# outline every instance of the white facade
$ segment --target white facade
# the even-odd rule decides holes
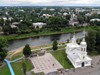
[[[64,48],[66,48],[66,53],[68,58],[71,62],[75,68],[87,66],[90,66],[91,64],[92,59],[87,55],[87,43],[85,41],[85,37],[83,37],[83,39],[81,43],[80,44],[79,46],[76,42],[75,34],[74,33],[72,40],[71,39],[72,42],[65,45],[68,45]]]
[[[43,28],[41,27],[47,24],[46,23],[38,22],[37,23],[33,23],[33,27],[34,25],[36,29],[37,26],[39,26],[39,28]]]
[[[96,18],[94,19],[90,19],[90,21],[100,21],[100,19]]]

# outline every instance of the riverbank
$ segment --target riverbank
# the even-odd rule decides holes
[[[61,29],[61,31],[51,31],[47,30],[37,33],[32,32],[28,34],[24,34],[18,35],[19,34],[7,35],[1,35],[0,37],[5,38],[8,40],[22,39],[32,37],[42,36],[47,35],[51,35],[58,34],[67,33],[75,31],[76,32],[83,31],[84,29],[85,28],[81,28],[77,29],[76,27],[73,27],[69,29],[67,28]],[[88,29],[87,27],[86,29]]]

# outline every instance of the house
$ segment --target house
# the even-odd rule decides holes
[[[84,34],[83,39],[80,44],[79,46],[76,42],[75,34],[74,33],[72,40],[71,38],[71,43],[67,43],[65,49],[66,49],[66,53],[68,58],[71,62],[75,68],[83,67],[87,66],[91,66],[91,62],[92,60],[87,54],[87,44],[85,40],[85,36]]]
[[[33,23],[33,27],[34,25],[36,29],[37,26],[39,26],[39,28],[43,28],[41,27],[47,24],[46,23],[38,22],[37,23]]]

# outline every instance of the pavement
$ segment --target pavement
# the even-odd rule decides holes
[[[45,55],[40,57],[41,56],[37,57],[34,57],[30,58],[31,61],[35,68],[31,71],[34,71],[34,73],[38,73],[42,72],[46,73],[46,74],[50,72],[57,71],[57,69],[59,69],[63,68],[63,66],[49,53],[45,53]]]
[[[96,56],[94,57],[90,57],[94,60],[92,60],[93,67],[91,66],[81,68],[77,68],[74,70],[70,70],[66,72],[65,71],[64,69],[61,74],[60,72],[59,75],[96,75],[100,75],[100,64],[99,59],[100,61],[100,56]],[[57,75],[59,74],[53,73],[51,74],[47,74],[50,75]]]

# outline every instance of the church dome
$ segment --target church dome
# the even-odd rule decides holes
[[[86,43],[84,37],[82,41],[80,44],[80,45],[85,46],[88,44]]]

